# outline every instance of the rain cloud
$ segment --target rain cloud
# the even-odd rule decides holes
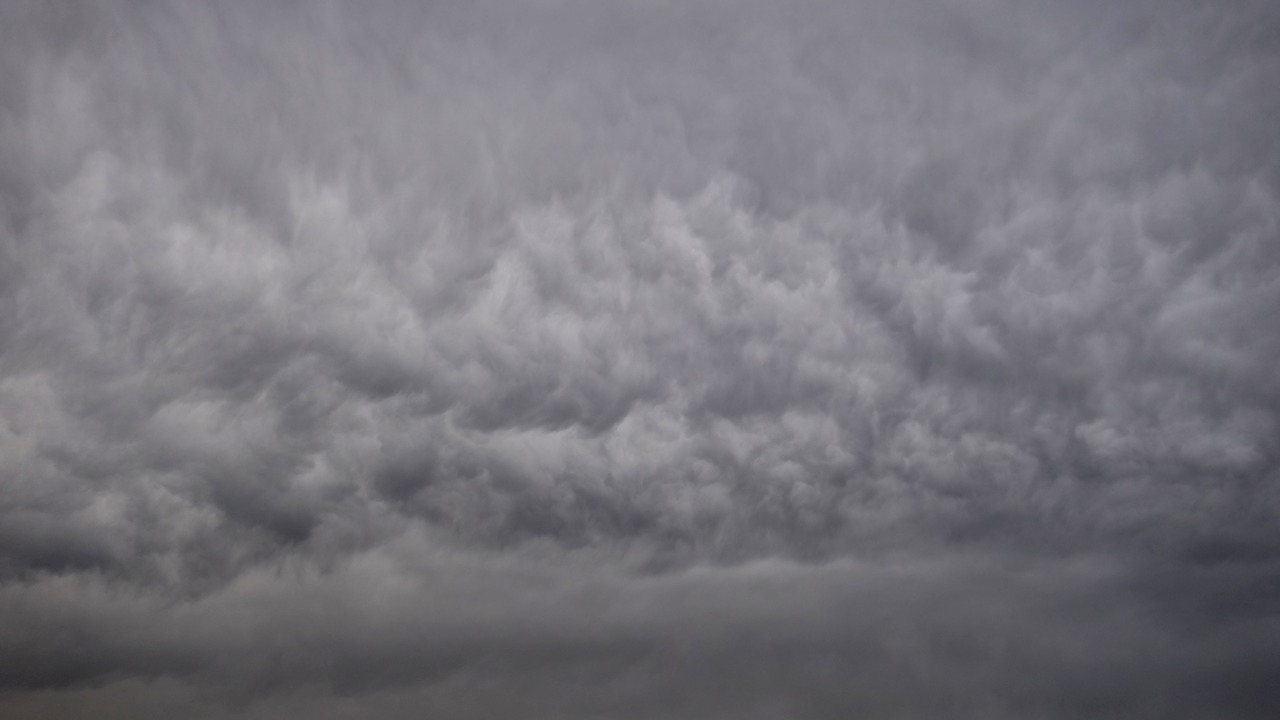
[[[1273,2],[996,0],[216,3],[7,1],[0,6],[0,716],[19,718],[910,718],[1275,718],[1280,707],[1280,100],[1280,11]]]

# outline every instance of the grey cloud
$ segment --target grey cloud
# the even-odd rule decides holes
[[[1280,663],[1274,627],[1280,502],[1280,331],[1280,158],[1273,118],[1280,114],[1280,17],[1267,3],[919,2],[279,4],[239,7],[173,3],[8,3],[0,11],[0,671],[1,705],[20,715],[77,716],[96,705],[172,715],[412,714],[419,705],[458,717],[511,714],[525,698],[548,717],[892,717],[915,713],[993,717],[1264,717],[1276,704],[1263,682]]]
[[[1207,707],[1227,708],[1243,717],[1264,717],[1274,623],[1255,626],[1249,639],[1224,626],[1181,625],[1178,607],[1153,616],[1131,591],[1120,568],[1095,560],[1043,563],[1034,568],[999,567],[973,558],[802,566],[775,561],[633,578],[597,568],[586,578],[577,573],[577,560],[551,568],[532,556],[488,562],[434,552],[419,539],[360,557],[341,571],[325,575],[248,573],[220,592],[175,607],[84,581],[50,580],[6,593],[7,611],[38,603],[47,609],[39,624],[5,628],[6,646],[24,652],[5,658],[9,678],[37,686],[74,684],[113,673],[187,685],[231,688],[213,708],[265,711],[290,693],[272,689],[302,683],[313,702],[394,695],[410,688],[421,694],[414,711],[461,717],[486,715],[485,683],[544,685],[530,694],[532,712],[596,712],[635,704],[638,712],[723,718],[767,707],[766,717],[836,717],[842,713],[949,712],[961,717],[1134,715],[1194,718]],[[1160,591],[1188,589],[1166,576],[1147,581]],[[64,628],[65,645],[50,643],[47,624]]]

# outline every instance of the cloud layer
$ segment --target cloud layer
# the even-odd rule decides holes
[[[1280,699],[1268,684],[1280,669],[1280,161],[1280,17],[1270,3],[870,2],[354,3],[239,5],[8,2],[0,11],[0,711],[19,717],[422,717],[1272,717]]]

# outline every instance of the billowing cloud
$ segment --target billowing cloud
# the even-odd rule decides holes
[[[228,4],[7,2],[0,12],[0,711],[18,717],[421,717],[1272,717],[1280,701],[1268,680],[1280,672],[1280,323],[1280,90],[1280,14],[1268,3],[871,2],[607,2]]]

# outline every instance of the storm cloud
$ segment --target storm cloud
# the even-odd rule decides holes
[[[1274,2],[925,0],[846,2],[41,2],[0,3],[0,714],[6,717],[873,718],[1273,718],[1280,709],[1280,268],[1280,10]]]

